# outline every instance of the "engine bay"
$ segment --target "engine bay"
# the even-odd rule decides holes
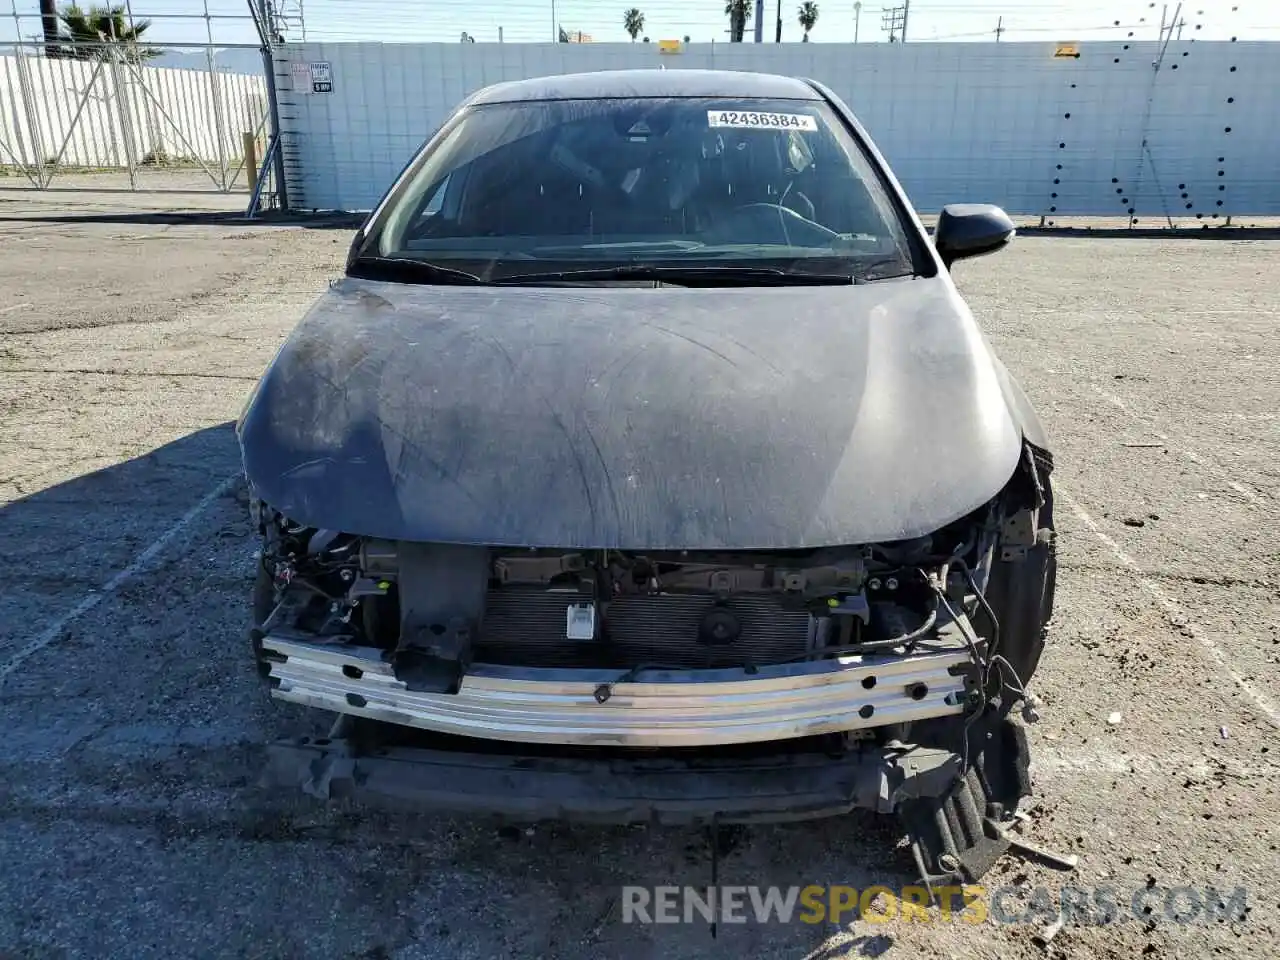
[[[264,505],[255,507],[263,542],[257,620],[268,628],[284,626],[323,643],[358,645],[383,650],[402,676],[447,693],[473,664],[557,668],[637,670],[755,669],[840,655],[905,654],[940,643],[939,626],[951,623],[950,640],[963,648],[985,644],[968,618],[981,609],[1001,524],[994,503],[932,535],[909,541],[854,547],[772,552],[735,552],[514,549],[380,540],[302,526]]]

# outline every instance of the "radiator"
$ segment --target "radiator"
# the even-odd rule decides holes
[[[718,605],[715,597],[703,594],[675,593],[627,596],[613,600],[597,612],[598,628],[595,640],[573,640],[566,638],[566,617],[568,606],[583,599],[579,593],[550,591],[538,587],[510,586],[490,590],[475,654],[476,661],[525,666],[630,667],[642,664],[705,667],[771,664],[803,655],[809,647],[814,621],[807,611],[783,608],[775,594],[735,594],[721,604],[740,626],[736,641],[713,645],[700,641],[700,627],[707,613]]]

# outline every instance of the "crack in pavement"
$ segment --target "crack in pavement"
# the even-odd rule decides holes
[[[1145,574],[1152,579],[1197,585],[1217,586],[1227,588],[1240,587],[1263,590],[1272,589],[1277,585],[1263,577],[1246,579],[1227,575],[1211,576],[1170,572],[1159,570],[1148,570]],[[1096,573],[1111,574],[1122,571],[1132,574],[1133,570],[1119,561],[1113,564],[1058,560],[1059,569],[1077,570]]]
[[[46,368],[6,368],[0,368],[2,373],[27,374],[95,375],[127,377],[169,377],[183,379],[201,379],[232,380],[256,382],[261,378],[257,376],[230,374],[185,372],[147,371],[108,369],[73,368],[58,369]]]
[[[1118,396],[1095,383],[1089,382],[1088,387],[1131,419],[1147,428],[1152,435],[1163,441],[1166,447],[1183,458],[1197,465],[1246,499],[1250,504],[1261,505],[1267,496],[1234,479],[1226,469],[1214,461],[1176,442],[1160,429],[1160,424],[1156,419],[1135,411]],[[1047,373],[1054,375],[1059,371],[1048,361],[1040,357],[1035,364]]]
[[[1095,384],[1089,383],[1090,389],[1115,406],[1132,419],[1151,428],[1153,434],[1161,440],[1169,443],[1169,448],[1191,462],[1201,467],[1252,503],[1257,504],[1262,503],[1263,497],[1245,485],[1237,481],[1220,465],[1185,446],[1174,444],[1168,435],[1160,431],[1158,422],[1154,418],[1148,417],[1133,410],[1119,397]]]

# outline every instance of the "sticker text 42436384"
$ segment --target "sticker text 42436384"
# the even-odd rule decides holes
[[[710,110],[708,114],[708,123],[710,127],[755,128],[817,132],[817,119],[810,115],[745,111]]]

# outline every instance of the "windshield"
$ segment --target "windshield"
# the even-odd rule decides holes
[[[616,98],[502,103],[469,107],[458,113],[412,163],[375,218],[354,263],[393,260],[447,268],[427,275],[427,283],[450,277],[487,280],[589,277],[603,279],[612,271],[678,270],[752,282],[768,275],[865,280],[911,275],[915,269],[907,232],[871,160],[828,104],[821,101],[703,98]]]

